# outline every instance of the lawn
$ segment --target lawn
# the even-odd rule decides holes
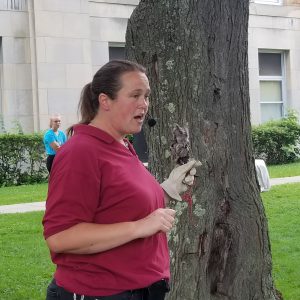
[[[27,185],[4,187],[0,188],[0,205],[2,205],[33,202],[45,201],[47,195],[48,183],[43,183],[45,184]]]
[[[300,160],[299,160],[296,162],[287,164],[279,165],[268,165],[267,168],[269,172],[270,178],[279,178],[283,177],[300,176]]]
[[[18,300],[22,299],[31,300],[45,300],[45,291],[54,271],[54,267],[50,260],[48,250],[43,239],[41,220],[44,212],[32,212],[32,213],[0,215],[0,264],[1,268],[0,277],[0,300]]]
[[[33,213],[0,215],[0,264],[2,272],[0,272],[0,300],[17,300],[21,299],[44,300],[46,288],[54,271],[54,267],[50,261],[49,254],[42,235],[42,229],[41,220],[44,212],[31,212]],[[262,193],[268,219],[270,236],[272,248],[273,264],[274,267],[273,274],[277,288],[283,293],[285,300],[299,300],[300,290],[300,242],[299,238],[300,234],[299,218],[300,214],[300,183],[272,187],[271,191]]]
[[[273,262],[273,273],[277,289],[281,291],[284,297],[284,300],[300,300],[300,294],[300,228],[299,224],[300,218],[300,183],[289,184],[278,186],[273,186],[270,191],[262,194],[269,225],[269,233],[271,242]]]

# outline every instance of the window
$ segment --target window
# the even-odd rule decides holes
[[[255,3],[263,4],[276,5],[282,5],[282,0],[254,0]]]
[[[284,102],[285,88],[284,67],[283,69],[284,61],[284,52],[275,52],[271,53],[263,52],[259,52],[259,78],[260,94],[261,116],[261,121],[264,122],[274,119],[274,120],[279,119],[283,116],[284,112]]]
[[[124,44],[112,44],[110,45],[109,46],[109,60],[118,59],[125,59],[125,49]]]
[[[11,1],[5,0],[0,0],[0,10],[10,10],[23,11],[27,11],[28,9],[28,0],[9,0]]]

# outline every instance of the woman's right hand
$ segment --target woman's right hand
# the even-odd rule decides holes
[[[172,228],[174,223],[175,217],[175,210],[167,208],[159,208],[150,214],[146,217],[137,221],[136,220],[137,232],[137,238],[145,238],[155,234],[158,232],[169,232]]]
[[[167,208],[159,208],[144,218],[136,221],[125,222],[110,224],[80,223],[60,232],[48,237],[47,242],[49,248],[52,252],[59,253],[86,254],[93,254],[109,250],[127,243],[135,239],[148,237],[160,232],[166,232],[170,231],[174,223],[175,210]]]

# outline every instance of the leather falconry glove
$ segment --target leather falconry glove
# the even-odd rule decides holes
[[[171,172],[168,179],[161,183],[161,186],[168,195],[173,199],[180,201],[182,201],[182,199],[180,195],[186,191],[187,191],[188,187],[189,186],[193,185],[194,179],[194,177],[196,173],[196,167],[200,166],[202,162],[194,160],[191,160],[185,164],[175,167]]]

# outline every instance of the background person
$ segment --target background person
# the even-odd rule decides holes
[[[61,116],[59,115],[55,115],[50,117],[50,129],[45,132],[43,140],[45,147],[47,158],[46,165],[49,172],[50,173],[52,166],[53,161],[56,154],[58,150],[66,141],[67,140],[66,135],[62,130],[58,130],[61,124]]]
[[[142,66],[132,62],[118,60],[107,63],[93,76],[93,81],[85,86],[81,94],[80,109],[82,120],[70,130],[74,134],[57,154],[50,178],[45,215],[43,221],[45,238],[50,249],[52,260],[57,266],[54,278],[47,290],[47,300],[83,299],[88,300],[102,299],[109,300],[163,300],[168,289],[168,281],[170,277],[169,258],[166,233],[172,228],[176,211],[164,207],[168,197],[160,185],[139,160],[132,146],[124,137],[128,134],[133,134],[140,131],[148,110],[150,89],[148,79]],[[174,199],[187,189],[187,184],[192,184],[194,175],[186,176],[189,171],[195,175],[195,161],[191,161],[186,164],[175,168],[162,186]]]

